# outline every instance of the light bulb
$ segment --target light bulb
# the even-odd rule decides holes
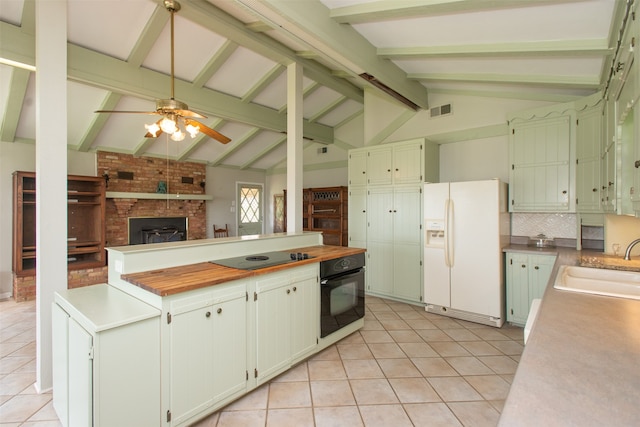
[[[176,123],[173,119],[169,117],[166,117],[162,119],[160,123],[160,127],[162,131],[170,135],[177,131],[178,129]]]
[[[150,125],[145,124],[145,128],[147,129],[148,133],[152,135],[153,137],[157,137],[161,130],[157,123],[156,124],[155,122]]]
[[[189,123],[190,124],[187,124],[185,128],[188,133],[190,134],[191,138],[193,138],[197,135],[199,131],[199,127],[197,126],[195,126]]]
[[[181,129],[177,128],[177,130],[171,135],[171,139],[175,141],[183,141],[186,135]]]

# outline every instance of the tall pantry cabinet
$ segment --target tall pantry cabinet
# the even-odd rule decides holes
[[[367,248],[366,290],[368,294],[412,302],[422,302],[422,182],[437,182],[439,178],[439,146],[422,138],[412,140],[350,150],[349,155],[349,246]]]

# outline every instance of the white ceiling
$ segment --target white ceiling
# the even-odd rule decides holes
[[[170,98],[170,15],[159,0],[68,0],[69,79],[68,92],[68,148],[81,151],[106,150],[142,155],[155,155],[244,169],[270,170],[281,166],[286,154],[286,66],[297,60],[304,66],[304,106],[306,149],[315,150],[317,143],[333,144],[333,128],[363,113],[363,88],[370,84],[357,75],[367,72],[420,109],[429,108],[428,93],[454,93],[560,102],[598,92],[607,83],[627,1],[601,0],[383,0],[179,0],[183,8],[175,15],[176,61],[176,98],[209,117],[202,122],[233,139],[227,146],[206,137],[167,145],[165,138],[144,139],[144,124],[155,121],[151,116],[131,114],[94,114],[97,109],[154,111],[156,98]],[[35,138],[35,73],[19,66],[6,65],[6,59],[35,66],[34,26],[35,0],[0,0],[0,139],[4,141],[33,142]],[[138,85],[142,74],[146,87]]]

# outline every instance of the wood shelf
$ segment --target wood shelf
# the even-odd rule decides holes
[[[68,234],[70,238],[67,242],[68,252],[68,270],[106,266],[105,235],[105,181],[100,177],[69,175],[67,179],[67,220]],[[18,276],[26,276],[35,274],[36,258],[36,229],[35,218],[36,204],[35,173],[18,171],[13,174],[14,195],[13,202],[13,271]]]
[[[175,200],[213,200],[213,196],[205,194],[173,194],[151,193],[125,192],[106,192],[106,198],[138,199]]]
[[[323,187],[321,188],[311,188],[303,189],[303,229],[306,231],[322,231],[325,245],[344,246],[348,246],[348,191],[347,187]],[[285,232],[286,230],[286,189],[285,192]]]

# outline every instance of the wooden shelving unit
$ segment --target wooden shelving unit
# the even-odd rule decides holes
[[[68,266],[69,270],[100,267],[106,265],[105,240],[105,181],[100,177],[69,175],[67,183],[67,204]],[[36,261],[36,177],[34,172],[14,172],[13,177],[14,196],[13,211],[13,269],[15,274],[19,276],[26,276],[35,274]]]
[[[303,229],[306,231],[322,231],[324,243],[328,245],[343,246],[348,246],[348,188],[345,186],[341,187],[333,187],[311,188],[303,189]],[[286,230],[286,189],[285,192],[285,232]]]

